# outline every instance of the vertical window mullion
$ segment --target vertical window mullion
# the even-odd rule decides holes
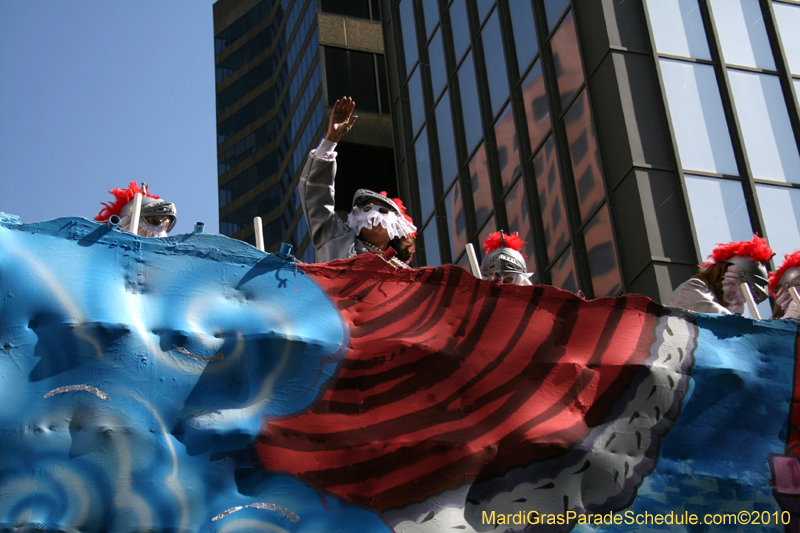
[[[515,44],[512,35],[507,0],[498,0],[494,9],[498,20],[498,24],[500,28],[501,42],[509,92],[507,107],[511,112],[519,148],[521,151],[518,116],[520,109],[518,102],[522,100],[516,97],[518,93],[519,75]],[[494,217],[496,228],[510,231],[505,206],[505,202],[501,200],[504,196],[506,191],[502,182],[496,132],[497,125],[504,114],[501,109],[496,110],[492,109],[493,116],[490,122],[494,122],[491,133],[487,133],[486,142],[487,157],[491,164],[490,175],[492,193],[494,209]],[[527,152],[520,152],[521,161],[527,161],[527,158],[521,159],[523,154],[531,155]],[[478,248],[482,247],[483,242],[477,242]],[[524,104],[521,109],[524,115]],[[512,181],[516,176],[511,176]],[[499,60],[497,57],[491,60]],[[528,244],[533,246],[533,242]],[[491,14],[487,19],[491,18]]]
[[[491,108],[486,80],[486,72],[483,53],[482,38],[480,38],[480,18],[477,12],[477,7],[474,3],[467,1],[467,17],[469,21],[472,52],[471,58],[467,57],[465,61],[472,60],[475,74],[475,82],[478,94],[479,113],[481,126],[480,135],[485,150],[489,150],[486,124],[491,123],[492,119],[488,118],[484,110]],[[469,164],[474,154],[473,150],[479,149],[481,142],[479,141],[476,146],[467,146],[467,157],[460,167],[459,178],[461,189],[461,195],[465,213],[466,223],[467,242],[473,242],[472,236],[477,234],[478,230],[475,212],[475,203],[472,196],[471,176],[469,170]],[[487,156],[487,161],[492,162],[491,156]],[[458,257],[453,257],[454,263]],[[481,46],[477,46],[480,39]]]
[[[720,44],[711,6],[709,2],[700,2],[699,6],[704,23],[712,60],[716,64],[715,71],[720,90],[723,108],[729,127],[734,153],[745,193],[745,200],[748,210],[748,215],[754,232],[764,236],[764,225],[756,198],[755,185],[743,138],[743,134],[736,110],[726,64]]]
[[[522,93],[522,74],[519,68],[510,10],[508,5],[509,1],[531,1],[529,0],[498,0],[497,7],[502,28],[510,28],[511,32],[503,32],[504,44],[509,46],[515,52],[509,55],[507,63],[509,70],[509,78],[514,81],[509,83],[510,100],[519,149],[522,169],[521,181],[528,209],[528,218],[531,228],[532,242],[528,243],[536,263],[535,270],[540,281],[547,265],[541,264],[546,256],[544,252],[545,238],[541,208],[539,201],[536,182],[531,166],[532,149],[530,143],[530,133],[528,129],[524,97]],[[510,229],[505,197],[514,188],[512,184],[508,191],[503,191],[504,200],[500,202],[502,217],[498,214],[495,219],[498,227]],[[541,48],[532,62],[541,61]]]
[[[393,51],[395,56],[398,60],[394,69],[394,80],[390,77],[387,81],[389,95],[389,102],[393,135],[395,139],[395,146],[400,145],[400,156],[395,158],[398,177],[399,194],[409,197],[412,216],[416,215],[422,211],[417,205],[418,194],[411,193],[418,191],[418,184],[411,136],[408,132],[408,126],[410,122],[410,115],[404,103],[407,93],[407,83],[408,75],[405,65],[405,45],[403,41],[401,17],[396,0],[381,0],[388,16],[384,16],[382,23],[384,35],[391,46],[387,47],[387,53]],[[391,69],[387,68],[387,75]],[[388,38],[385,32],[389,32]],[[395,88],[397,93],[393,94]],[[402,57],[403,61],[398,59]]]
[[[377,95],[378,113],[380,114],[383,112],[381,104],[381,90],[379,80],[379,74],[378,63],[377,59],[376,54],[372,54],[373,72],[373,76],[375,80]]]
[[[418,44],[420,52],[420,63],[422,84],[423,102],[425,106],[425,119],[427,130],[428,156],[434,200],[434,207],[433,216],[430,223],[438,225],[437,218],[439,200],[443,195],[443,187],[444,179],[441,173],[441,160],[438,141],[438,124],[435,119],[435,96],[432,89],[432,77],[430,71],[430,61],[427,37],[428,33],[426,28],[421,37],[418,31]],[[442,244],[441,233],[438,233],[439,257],[447,257],[442,255]],[[434,23],[428,20],[422,25],[417,14],[417,28]],[[419,10],[415,9],[415,13],[424,15],[421,4],[417,4]],[[436,2],[438,0],[423,0]],[[423,216],[428,216],[426,212]]]
[[[461,162],[466,161],[466,154],[464,153],[463,118],[457,110],[461,110],[461,100],[456,67],[459,59],[455,55],[450,15],[451,6],[446,2],[439,1],[440,13],[440,30],[446,71],[446,91],[449,95],[449,101],[453,139],[455,145],[457,177],[461,175]],[[434,192],[435,198],[434,217],[431,222],[437,222],[440,257],[443,265],[447,261],[453,262],[456,258],[449,258],[450,253],[449,244],[450,237],[446,229],[446,215],[440,206],[444,200],[444,181],[451,179],[441,175],[441,156],[438,145],[438,130],[440,126],[437,122],[436,127],[437,138],[436,142],[437,148],[436,152],[439,168],[434,171],[441,178],[434,181]],[[447,241],[443,241],[443,237],[447,237]]]
[[[544,274],[546,269],[546,242],[537,185],[532,168],[532,158],[533,154],[527,120],[524,96],[522,92],[524,79],[519,67],[516,52],[516,43],[512,34],[514,30],[508,2],[528,1],[530,4],[532,0],[498,0],[498,6],[501,23],[507,28],[511,27],[512,33],[504,32],[504,38],[507,43],[512,43],[515,53],[508,63],[514,84],[510,84],[511,102],[522,165],[522,172],[523,190],[527,201],[528,213],[534,242],[529,243],[532,249],[535,261],[538,280],[545,284]],[[539,49],[530,65],[532,70],[538,60],[541,69],[542,53],[539,25],[535,27]],[[505,227],[509,227],[508,214],[503,200],[503,214]],[[536,10],[532,7],[535,23],[536,17]],[[531,71],[527,69],[525,76]]]
[[[425,74],[422,78],[423,91],[423,101],[426,110],[425,117],[427,129],[428,154],[434,198],[434,209],[430,224],[435,224],[438,237],[439,257],[443,265],[449,255],[451,238],[446,229],[446,216],[440,212],[439,204],[444,196],[443,185],[444,179],[441,173],[441,161],[438,140],[438,125],[435,120],[434,111],[435,95],[433,95],[430,68],[430,61],[427,38],[428,32],[424,25],[434,23],[420,20],[424,15],[421,2],[415,5],[415,17],[417,29],[417,40],[420,53],[420,66]],[[443,23],[440,23],[439,31],[442,32]],[[442,238],[444,233],[447,237],[446,242]],[[438,2],[438,0],[423,0],[428,1]],[[419,28],[424,28],[420,34]],[[425,66],[423,70],[423,57]],[[454,261],[455,257],[448,260]]]

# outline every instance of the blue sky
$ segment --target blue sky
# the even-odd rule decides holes
[[[109,189],[126,186],[132,180],[148,182],[151,192],[177,204],[178,222],[173,234],[191,231],[196,221],[205,221],[207,231],[218,232],[218,209],[216,167],[214,58],[212,0],[1,0],[0,11],[0,211],[19,215],[23,222],[35,222],[61,216],[94,217],[102,207],[101,202],[112,200]]]

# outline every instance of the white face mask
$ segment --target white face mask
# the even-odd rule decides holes
[[[376,227],[380,226],[386,229],[390,240],[399,237],[404,237],[416,231],[416,227],[390,208],[380,205],[368,204],[363,206],[354,206],[348,217],[347,224],[357,235],[364,229],[370,230]]]

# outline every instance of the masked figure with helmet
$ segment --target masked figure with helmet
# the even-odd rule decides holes
[[[485,255],[481,264],[481,274],[484,279],[500,281],[523,286],[532,285],[529,279],[534,273],[528,273],[524,257],[521,252],[521,246],[526,243],[520,239],[518,232],[507,234],[500,231],[490,234],[483,244]]]
[[[671,307],[677,307],[697,312],[723,314],[742,314],[746,301],[741,287],[742,283],[747,283],[757,304],[768,298],[768,273],[765,264],[775,254],[763,238],[754,235],[751,240],[718,245],[709,257],[710,261],[701,266],[701,271],[693,277],[679,286],[663,305]]]
[[[784,262],[770,278],[769,283],[770,292],[775,299],[775,304],[773,310],[773,320],[778,318],[800,320],[800,308],[792,296],[791,291],[796,291],[800,290],[800,251],[784,255]]]
[[[335,146],[351,129],[357,117],[353,112],[355,105],[351,98],[345,97],[335,102],[325,137],[317,149],[310,151],[298,185],[303,210],[309,227],[318,262],[349,258],[359,254],[372,252],[383,254],[391,247],[397,255],[385,254],[395,266],[406,267],[413,253],[416,228],[400,200],[388,198],[385,193],[379,193],[366,189],[359,189],[354,195],[352,209],[345,223],[335,213],[334,206],[336,163]]]
[[[142,183],[141,187],[134,181],[130,181],[128,189],[116,188],[109,192],[115,196],[115,201],[110,204],[103,202],[104,207],[93,220],[105,222],[115,215],[121,218],[119,226],[122,230],[130,231],[132,224],[131,220],[135,194],[139,192],[143,195],[137,234],[144,237],[165,237],[174,228],[176,221],[176,208],[173,203],[162,200],[159,196],[151,195],[146,184]]]

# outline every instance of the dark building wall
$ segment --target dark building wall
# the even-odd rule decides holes
[[[349,212],[353,195],[357,189],[366,187],[379,191],[386,191],[390,197],[398,196],[384,54],[384,45],[379,4],[374,0],[347,1],[339,0],[323,0],[320,5],[323,11],[319,16],[320,33],[324,56],[326,120],[330,109],[338,98],[349,95],[356,102],[357,124],[337,148],[337,165],[336,211],[344,219]]]
[[[218,146],[220,198],[220,228],[222,233],[254,243],[253,217],[262,216],[265,238],[271,250],[277,250],[281,241],[289,241],[302,258],[309,240],[296,189],[302,160],[313,142],[318,138],[324,116],[315,0],[264,0],[255,3],[236,0],[221,0],[215,4]]]
[[[657,300],[667,298],[673,289],[696,272],[697,255],[679,172],[657,75],[642,3],[587,0],[575,0],[576,18],[588,75],[587,82],[593,107],[609,197],[620,254],[625,290],[649,295]]]
[[[397,194],[388,105],[382,103],[387,100],[380,16],[376,2],[321,0],[220,0],[214,5],[219,160],[220,226],[222,233],[254,243],[253,218],[259,215],[263,219],[265,242],[268,251],[276,251],[282,242],[290,242],[303,261],[313,261],[314,255],[296,188],[305,157],[323,135],[332,103],[339,96],[354,93],[361,102],[358,125],[339,148],[339,173],[337,203],[342,202],[345,213],[350,209],[345,200],[359,187],[369,186]],[[346,8],[344,14],[319,12],[321,8],[336,11]]]

